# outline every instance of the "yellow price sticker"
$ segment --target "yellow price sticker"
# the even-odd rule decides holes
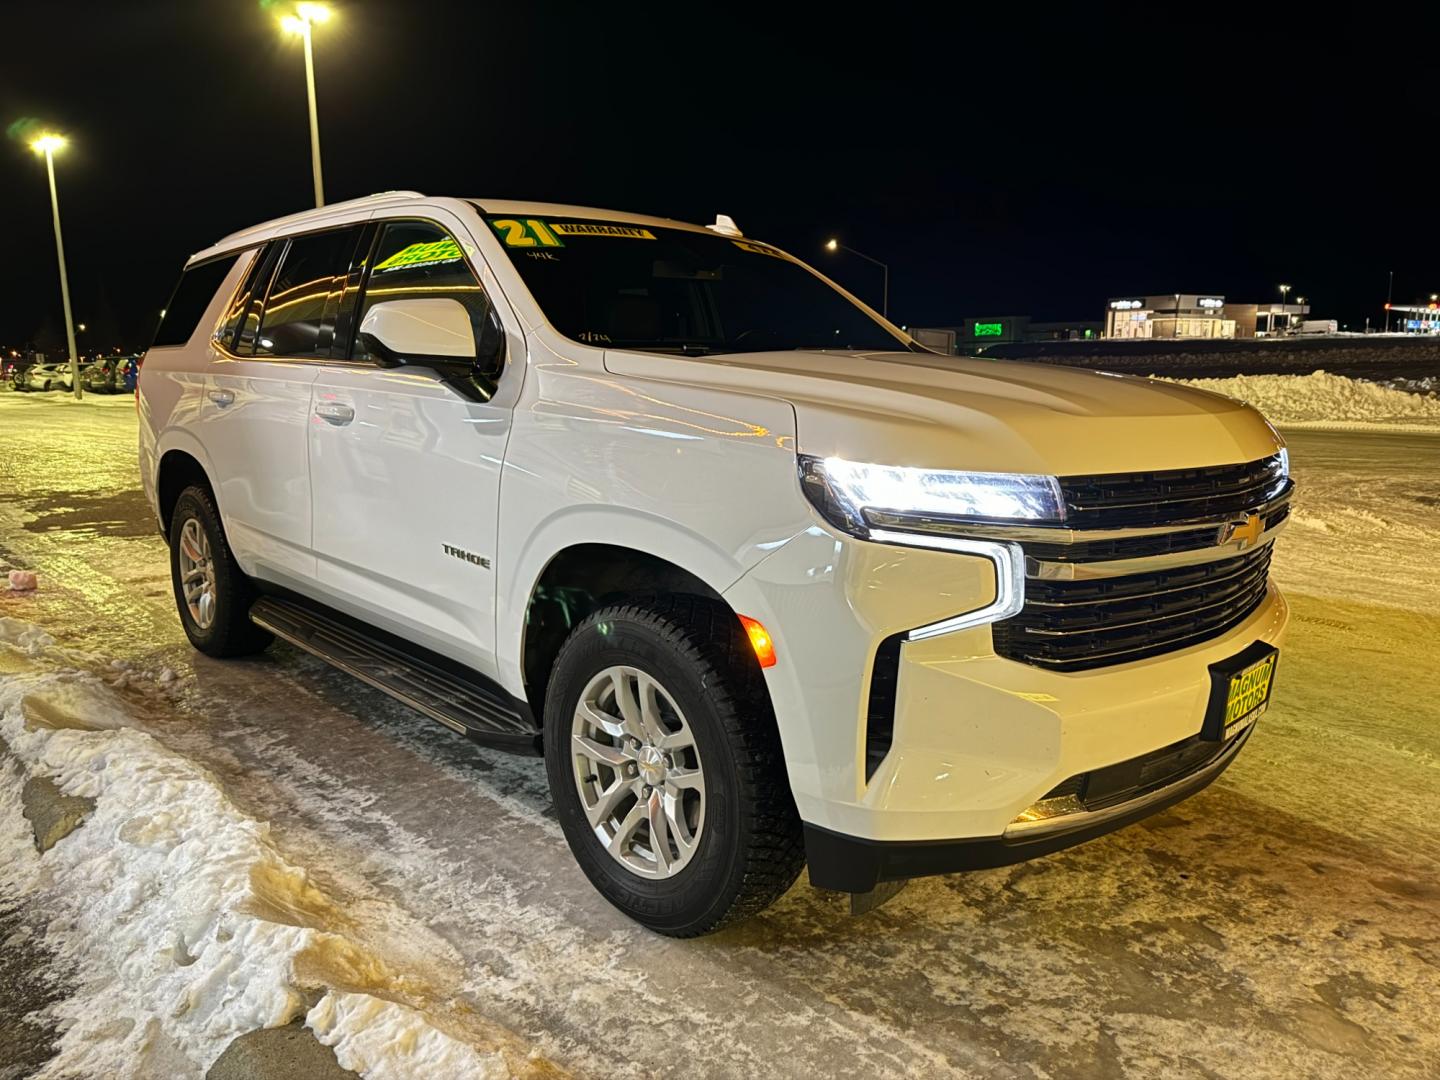
[[[378,263],[375,268],[377,272],[425,264],[431,264],[455,261],[464,257],[456,241],[449,237],[441,240],[411,244]]]

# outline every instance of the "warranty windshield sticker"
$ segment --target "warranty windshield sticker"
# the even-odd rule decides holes
[[[580,223],[556,223],[550,226],[559,236],[594,236],[650,240],[657,239],[649,229],[640,227],[592,222]]]
[[[546,223],[537,219],[489,219],[490,225],[496,230],[505,246],[511,248],[563,247],[564,243]]]

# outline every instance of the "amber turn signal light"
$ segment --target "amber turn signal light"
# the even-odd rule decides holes
[[[739,619],[748,637],[753,650],[762,668],[768,668],[776,663],[776,655],[773,640],[764,626],[759,621],[744,615],[738,615]]]

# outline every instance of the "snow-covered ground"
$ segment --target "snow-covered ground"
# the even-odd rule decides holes
[[[0,400],[0,559],[39,571],[38,592],[0,595],[0,728],[15,754],[0,764],[0,900],[20,903],[31,945],[48,948],[65,995],[36,1018],[61,1033],[50,1075],[198,1076],[227,1038],[247,1026],[300,1015],[346,1064],[376,1077],[568,1070],[580,1075],[1138,1077],[1433,1077],[1440,1067],[1440,903],[1440,533],[1440,437],[1287,431],[1301,497],[1274,566],[1296,616],[1281,663],[1277,701],[1238,763],[1208,792],[1140,825],[1031,865],[920,881],[864,919],[803,883],[753,923],[697,942],[660,940],[617,916],[576,870],[551,813],[540,763],[482,751],[310,658],[278,646],[259,660],[215,663],[190,651],[175,621],[163,546],[134,484],[134,412]],[[44,771],[97,802],[89,822],[41,857],[32,848],[16,796],[23,771]]]
[[[159,1077],[207,1069],[235,1036],[303,1018],[345,1067],[377,1079],[428,1076],[507,1077],[529,1071],[528,1055],[513,1037],[473,1029],[456,1037],[443,1031],[445,1009],[407,1007],[433,993],[425,974],[444,964],[415,954],[428,935],[414,926],[403,956],[390,956],[355,932],[353,915],[272,844],[269,826],[237,808],[211,772],[142,731],[143,719],[113,689],[135,677],[124,662],[106,667],[102,658],[61,647],[31,623],[0,619],[0,644],[20,655],[0,684],[0,738],[27,772],[51,777],[65,794],[95,799],[95,809],[82,826],[40,859],[22,819],[15,774],[0,786],[0,885],[8,895],[50,910],[46,944],[76,980],[75,993],[53,1011],[63,1035],[50,1071],[56,1076]]]
[[[1270,420],[1281,427],[1338,430],[1423,430],[1440,432],[1440,398],[1429,393],[1431,380],[1414,380],[1393,387],[1318,371],[1308,375],[1244,375],[1227,378],[1171,380],[1246,401],[1261,410]]]

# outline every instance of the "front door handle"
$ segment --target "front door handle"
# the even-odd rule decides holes
[[[337,403],[323,403],[316,406],[315,415],[337,426],[350,423],[354,418],[354,409],[348,405]]]
[[[235,399],[235,395],[233,391],[227,390],[210,390],[207,395],[211,401],[222,408],[227,407],[233,403]]]

